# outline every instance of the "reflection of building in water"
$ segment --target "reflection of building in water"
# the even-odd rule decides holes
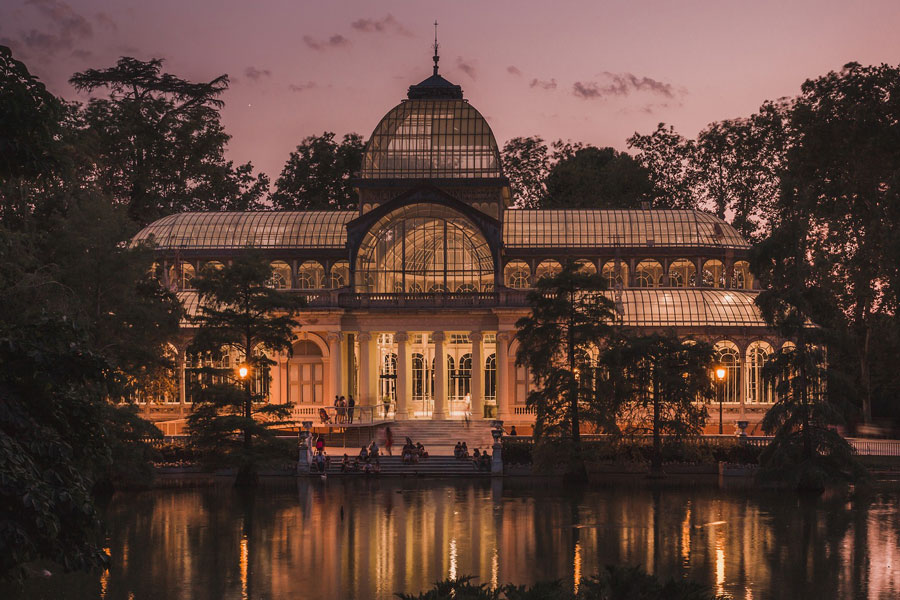
[[[298,421],[317,416],[319,408],[333,404],[334,395],[355,395],[359,414],[388,402],[389,419],[461,419],[468,393],[475,417],[498,417],[508,424],[526,425],[533,420],[525,401],[532,379],[515,362],[514,322],[527,313],[526,294],[538,278],[555,273],[570,258],[608,281],[621,323],[651,331],[674,328],[680,336],[712,342],[728,375],[720,390],[729,424],[743,414],[755,423],[773,399],[761,384],[761,367],[780,342],[764,325],[755,306],[756,285],[749,269],[749,245],[732,226],[706,212],[683,210],[517,210],[488,121],[435,68],[435,75],[409,88],[408,97],[386,114],[369,138],[361,173],[355,182],[361,200],[357,211],[183,213],[168,216],[147,226],[134,240],[156,244],[156,275],[176,291],[190,313],[199,304],[192,280],[205,269],[218,268],[249,246],[266,252],[273,269],[272,286],[306,296],[310,307],[302,313],[292,356],[275,356],[270,381],[255,382],[273,403],[294,403]],[[178,366],[170,384],[155,397],[139,399],[155,420],[170,422],[169,431],[177,431],[190,407],[190,384],[203,375],[202,366],[233,366],[235,356],[186,356],[186,341],[171,350]]]
[[[653,490],[627,486],[567,496],[543,488],[503,489],[486,484],[450,486],[424,482],[376,481],[299,483],[297,488],[264,488],[253,498],[243,500],[229,489],[153,492],[114,501],[109,513],[112,568],[102,580],[96,576],[94,598],[104,585],[107,599],[142,598],[141,591],[153,590],[153,597],[210,599],[227,598],[389,598],[396,591],[417,592],[452,574],[474,574],[487,583],[522,583],[563,578],[570,586],[595,574],[606,565],[640,565],[662,577],[692,578],[736,598],[863,597],[877,598],[896,597],[900,582],[894,560],[899,552],[896,531],[900,523],[897,500],[881,500],[869,511],[861,504],[850,512],[835,510],[823,503],[803,507],[776,496],[754,497],[715,490]]]

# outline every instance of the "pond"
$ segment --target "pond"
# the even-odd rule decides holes
[[[721,488],[715,483],[672,482],[654,486],[638,479],[609,482],[577,492],[564,490],[558,483],[507,480],[458,481],[418,479],[332,480],[290,480],[266,481],[254,494],[240,494],[227,485],[116,494],[105,509],[112,566],[107,574],[55,576],[32,583],[11,597],[129,600],[314,598],[318,600],[388,598],[396,591],[419,592],[441,578],[470,574],[491,585],[561,578],[573,587],[608,564],[639,565],[662,577],[689,577],[737,599],[858,598],[900,598],[900,494],[879,491],[860,498],[837,497],[803,501],[793,494]]]

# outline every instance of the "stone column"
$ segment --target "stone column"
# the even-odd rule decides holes
[[[507,420],[512,416],[509,411],[509,397],[507,393],[508,361],[508,354],[509,332],[498,332],[496,336],[496,392],[498,409],[497,418],[501,420]]]
[[[434,342],[435,354],[434,362],[435,366],[434,381],[434,405],[432,417],[433,420],[442,420],[448,418],[447,401],[447,385],[446,376],[447,360],[444,349],[445,333],[440,331],[432,333],[432,338]]]
[[[478,331],[472,331],[469,336],[472,344],[472,364],[470,384],[473,419],[482,419],[484,416],[484,370],[483,347],[483,334]]]
[[[375,382],[376,374],[374,370],[373,362],[375,351],[375,346],[372,334],[365,332],[360,332],[357,337],[359,343],[358,390],[357,406],[362,407],[372,407],[375,405],[377,398]]]
[[[341,368],[342,364],[341,357],[341,345],[343,336],[341,332],[330,332],[327,337],[328,341],[330,358],[330,363],[331,399],[335,396],[339,396],[343,394],[342,383],[342,375]]]
[[[411,394],[411,357],[408,340],[410,339],[406,332],[395,332],[394,339],[397,344],[398,352],[396,378],[396,401],[395,420],[405,420],[409,418],[408,411],[408,404]]]

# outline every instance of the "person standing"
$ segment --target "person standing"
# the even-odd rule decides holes
[[[340,399],[338,395],[336,395],[334,400],[335,420],[336,423],[340,423],[341,421]]]
[[[388,456],[392,456],[392,450],[391,450],[393,443],[393,438],[392,431],[388,425],[385,430],[385,441],[384,448]]]
[[[471,416],[471,394],[467,393],[464,397],[464,416],[466,424],[469,425],[470,420]]]
[[[353,422],[355,402],[353,396],[349,394],[349,398],[347,402],[348,410],[348,419],[350,424],[354,423]]]

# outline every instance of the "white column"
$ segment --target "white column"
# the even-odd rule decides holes
[[[512,416],[509,411],[509,397],[507,392],[508,364],[508,352],[509,334],[506,332],[498,332],[496,336],[496,391],[498,410],[497,417],[501,420],[507,420]]]
[[[406,332],[398,332],[394,334],[394,339],[397,344],[398,352],[396,379],[396,401],[395,420],[401,420],[408,419],[408,404],[411,393],[411,356],[408,341],[409,337]]]
[[[343,394],[342,386],[341,359],[341,351],[342,333],[338,332],[330,332],[327,337],[328,341],[330,358],[330,369],[331,395],[328,397],[339,396]]]
[[[375,346],[372,334],[365,332],[360,332],[357,337],[359,344],[358,387],[358,393],[357,406],[364,407],[371,407],[375,405],[377,398],[375,382],[376,374],[374,368],[374,364]]]
[[[483,334],[479,331],[472,331],[469,336],[472,344],[472,365],[470,385],[472,406],[472,414],[475,419],[482,419],[484,415],[484,370],[483,347]]]
[[[434,362],[435,366],[434,381],[434,405],[432,417],[433,420],[440,420],[448,418],[447,403],[447,389],[446,374],[447,360],[444,349],[445,333],[440,331],[432,333],[432,338],[434,342],[435,354]]]

